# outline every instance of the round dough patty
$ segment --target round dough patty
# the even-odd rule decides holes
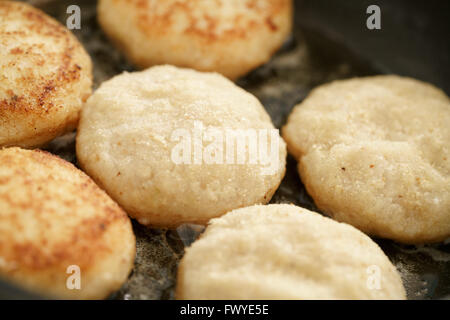
[[[95,184],[89,177],[69,163],[57,157],[38,150],[32,151],[14,148],[0,150],[0,276],[42,295],[58,298],[71,299],[100,299],[119,289],[132,268],[135,254],[135,240],[130,221],[126,213],[101,190]],[[81,277],[81,290],[69,290],[66,285],[69,276],[76,275],[70,266],[78,266]]]
[[[79,112],[83,103],[91,93],[92,75],[90,58],[76,38],[64,27],[55,20],[41,11],[21,2],[0,1],[0,146],[10,146],[33,147],[42,145],[60,135],[75,129],[79,118]]]
[[[395,76],[376,76],[334,82],[315,89],[305,101],[296,106],[283,130],[283,136],[287,142],[289,151],[300,161],[298,167],[303,183],[319,208],[337,220],[350,223],[366,233],[407,243],[416,243],[440,241],[450,236],[450,100],[442,91],[429,84],[412,79]]]
[[[177,299],[405,299],[405,292],[399,274],[379,247],[368,237],[350,225],[339,223],[318,214],[296,206],[281,204],[282,205],[255,206],[239,209],[211,221],[205,232],[187,249],[179,265],[176,293]]]
[[[142,72],[124,73],[104,83],[88,100],[82,112],[77,138],[77,154],[80,165],[131,215],[144,225],[171,227],[190,222],[202,224],[233,209],[259,203],[268,203],[283,178],[285,170],[286,147],[262,105],[256,98],[219,74],[205,73],[168,66],[157,66]],[[273,171],[263,174],[263,169],[270,167],[259,162],[255,164],[250,163],[247,150],[245,163],[239,164],[236,156],[233,162],[226,159],[225,133],[227,129],[275,131],[276,137],[269,140],[278,142],[278,149],[274,151]],[[203,125],[203,135],[212,127],[223,137],[222,147],[224,151],[222,160],[212,164],[203,158],[199,163],[195,163],[195,123]],[[184,140],[173,138],[178,130],[185,130],[191,140],[188,144],[190,162],[181,163],[172,156]],[[203,155],[210,142],[203,139]]]
[[[160,64],[169,64],[196,69],[202,71],[215,71],[234,79],[267,62],[271,56],[282,44],[291,30],[292,20],[292,0],[167,0],[161,1],[143,0],[118,0],[114,1],[100,0],[98,6],[98,15],[99,23],[110,37],[126,54],[133,63],[142,68]]]

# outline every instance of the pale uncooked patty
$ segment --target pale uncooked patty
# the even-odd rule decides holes
[[[88,100],[82,112],[77,139],[77,156],[80,164],[130,215],[144,225],[172,227],[185,223],[205,223],[211,218],[219,216],[233,209],[259,203],[268,203],[285,174],[286,148],[285,143],[276,131],[278,163],[271,174],[263,174],[262,169],[268,166],[259,163],[252,164],[247,160],[243,164],[227,162],[224,155],[222,163],[209,164],[203,161],[199,164],[178,164],[172,160],[173,151],[178,142],[172,139],[175,130],[184,129],[193,134],[194,122],[199,122],[206,128],[211,126],[223,132],[227,129],[252,129],[274,130],[270,117],[257,99],[219,74],[200,72],[168,66],[157,66],[142,72],[124,73],[104,83]]]
[[[298,167],[303,183],[319,208],[337,220],[349,223],[369,234],[409,243],[433,242],[442,240],[450,236],[450,100],[442,91],[429,84],[412,79],[395,76],[375,76],[334,82],[315,89],[304,102],[296,106],[283,130],[283,136],[287,142],[289,151],[300,161]]]
[[[98,17],[100,25],[110,37],[136,65],[143,68],[160,64],[170,64],[205,71],[216,71],[232,79],[239,77],[269,60],[272,55],[282,44],[290,32],[292,24],[292,0],[286,0],[166,0],[162,1],[140,0],[118,0],[114,1],[100,0],[98,6]]]
[[[90,58],[73,34],[58,22],[41,11],[21,2],[0,1],[0,146],[12,146],[33,147],[41,145],[66,132],[73,130],[77,125],[82,104],[90,94],[92,79]]]
[[[57,157],[41,151],[30,151],[17,148],[8,148],[0,151],[0,276],[44,296],[68,299],[101,299],[118,290],[126,280],[133,265],[135,254],[135,240],[130,221],[126,213],[101,190],[95,184],[89,177],[69,163]],[[65,284],[73,273],[67,273],[69,266],[79,266],[81,274],[81,290],[69,290]]]
[[[339,223],[318,214],[296,206],[283,204],[283,205],[254,206],[236,210],[212,221],[197,241],[187,248],[179,266],[176,293],[177,299],[405,299],[405,292],[399,274],[379,247],[368,237],[350,225]]]

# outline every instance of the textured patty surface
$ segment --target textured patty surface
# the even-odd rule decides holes
[[[135,239],[128,216],[87,176],[71,164],[57,157],[41,151],[30,151],[17,148],[7,148],[0,151],[0,276],[44,296],[69,299],[100,299],[119,289],[128,276],[133,265],[135,253]],[[81,290],[69,290],[66,284],[76,285],[75,278],[68,277],[80,275]],[[77,266],[80,272],[70,267]]]
[[[170,64],[205,71],[216,71],[232,79],[239,77],[269,60],[271,56],[282,44],[291,30],[292,20],[292,0],[163,0],[100,0],[98,6],[98,19],[104,30],[135,64],[143,68],[160,64]]]
[[[233,209],[259,203],[268,203],[285,174],[286,145],[275,129],[268,114],[257,99],[219,74],[200,72],[168,66],[157,66],[142,72],[124,73],[104,83],[88,100],[83,109],[77,137],[77,156],[80,164],[128,213],[142,224],[157,226],[177,226],[183,223],[206,223],[210,218],[219,216]],[[267,149],[258,146],[251,154],[249,140],[230,139],[234,146],[227,147],[225,134],[229,128],[242,137],[237,130],[250,130]],[[241,164],[238,160],[238,140],[245,143],[242,154],[246,157]],[[271,150],[270,162],[260,161],[259,151]],[[182,154],[189,161],[179,162],[174,155]],[[250,160],[250,154],[258,157],[253,164]],[[231,154],[234,161],[229,161],[226,154]],[[212,159],[208,160],[205,155],[210,155]]]
[[[412,79],[395,76],[378,76],[333,82],[317,88],[300,105],[296,106],[283,130],[283,136],[288,144],[288,149],[299,161],[298,168],[303,182],[319,208],[339,221],[350,223],[366,233],[408,243],[430,242],[443,240],[450,236],[450,100],[442,91],[429,84]]]
[[[90,58],[76,38],[64,27],[52,18],[41,11],[21,2],[0,1],[0,146],[13,146],[32,147],[41,145],[64,133],[74,129],[77,125],[82,104],[90,94],[92,79]]]
[[[270,205],[266,206],[254,206],[236,210],[212,221],[197,241],[187,248],[179,266],[176,293],[178,299],[405,299],[405,292],[399,274],[380,248],[368,237],[350,225],[337,222],[302,208],[291,205]]]

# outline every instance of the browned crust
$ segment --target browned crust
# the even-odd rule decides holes
[[[0,162],[4,170],[0,171],[0,183],[4,188],[0,192],[0,206],[12,208],[13,212],[6,212],[7,216],[0,216],[0,223],[12,230],[0,237],[0,256],[5,260],[14,263],[18,268],[8,272],[13,274],[17,271],[22,272],[33,272],[41,270],[58,269],[65,268],[75,262],[82,270],[87,271],[97,262],[97,257],[111,253],[110,244],[104,242],[104,235],[113,224],[130,224],[129,220],[125,212],[100,189],[94,183],[89,177],[69,163],[60,158],[39,150],[29,151],[17,148],[0,149]],[[97,208],[96,214],[90,217],[78,220],[74,226],[65,226],[59,219],[57,223],[61,225],[61,232],[67,235],[62,241],[56,242],[49,238],[45,233],[46,227],[50,227],[53,222],[47,218],[42,218],[42,213],[49,214],[49,207],[43,207],[47,202],[57,203],[59,207],[69,208],[73,210],[73,215],[77,215],[77,210],[83,210],[80,204]],[[42,233],[35,239],[17,240],[16,232],[20,232],[22,227],[20,219],[16,216],[22,212],[32,213],[39,223],[36,227]],[[30,197],[26,199],[18,199],[8,192],[9,187],[15,185],[21,187]],[[72,194],[67,194],[61,199],[45,188],[49,186],[54,187],[58,185]],[[31,169],[39,168],[40,173],[45,172],[44,177],[34,177]]]
[[[228,48],[255,38],[255,34],[275,35],[280,32],[286,37],[292,25],[291,18],[279,24],[279,18],[284,17],[292,12],[292,0],[275,0],[263,2],[268,5],[263,8],[257,5],[259,0],[249,0],[246,5],[248,9],[256,13],[254,17],[250,18],[245,14],[235,14],[233,28],[221,30],[223,23],[220,18],[208,12],[203,13],[201,19],[193,14],[197,1],[175,2],[170,1],[168,8],[156,15],[156,10],[148,0],[115,0],[116,5],[125,5],[133,9],[134,15],[128,18],[134,22],[132,28],[149,39],[157,39],[174,36],[190,39],[194,47],[208,48],[212,56],[220,54],[221,48]],[[99,22],[108,37],[124,54],[131,61],[140,69],[148,68],[153,65],[169,63],[181,67],[192,68],[202,71],[213,71],[221,73],[233,80],[266,63],[270,58],[282,45],[282,41],[275,42],[263,50],[263,54],[253,61],[247,59],[240,69],[235,67],[238,62],[226,59],[227,54],[225,49],[223,60],[220,56],[213,67],[193,62],[188,59],[181,58],[169,61],[163,57],[158,58],[135,52],[135,49],[123,35],[118,34],[111,26],[114,22],[102,17],[102,10],[106,10],[107,3],[102,0],[99,3]],[[178,15],[182,15],[188,21],[186,26],[181,30],[175,27]],[[211,0],[219,7],[224,0]]]
[[[13,12],[19,12],[22,17],[30,22],[28,30],[36,34],[58,42],[65,42],[65,48],[63,52],[54,52],[46,51],[46,55],[39,55],[34,58],[36,65],[41,67],[46,65],[53,64],[56,60],[60,66],[57,71],[50,78],[44,79],[34,79],[31,74],[24,75],[16,85],[26,87],[31,86],[27,95],[23,95],[17,96],[12,88],[6,91],[8,98],[0,100],[0,111],[5,112],[20,112],[24,113],[35,112],[35,108],[40,108],[43,113],[47,113],[58,106],[53,105],[49,98],[53,96],[55,90],[62,86],[66,86],[80,78],[80,74],[82,67],[73,60],[74,51],[82,49],[81,45],[74,43],[74,37],[70,32],[57,22],[38,9],[25,4],[6,1],[0,2],[0,15],[6,19]],[[10,51],[11,54],[22,55],[30,54],[34,47],[42,47],[44,44],[36,44],[26,48],[16,47]],[[13,33],[0,30],[0,39],[20,37],[21,32],[17,31]],[[5,39],[0,41],[5,44]]]
[[[25,123],[30,131],[36,126],[34,136],[16,138],[12,136],[0,144],[7,145],[21,144],[21,142],[14,139],[29,139],[33,145],[35,141],[42,143],[66,131],[72,130],[76,127],[78,120],[78,112],[68,114],[67,123],[58,123],[48,128],[43,132],[39,130],[49,117],[67,107],[78,109],[82,106],[66,106],[63,99],[72,95],[74,100],[78,94],[83,103],[90,94],[90,88],[81,88],[84,92],[74,92],[73,85],[85,80],[87,75],[92,82],[92,68],[89,56],[73,34],[58,22],[40,10],[21,2],[0,1],[0,17],[6,21],[17,21],[22,29],[14,29],[0,28],[0,45],[5,45],[17,42],[18,46],[9,50],[8,58],[0,62],[0,67],[4,70],[16,70],[18,76],[15,80],[10,74],[0,74],[0,81],[6,81],[7,86],[0,90],[0,125],[5,128],[9,127],[14,128],[17,123]],[[23,45],[20,40],[31,35],[42,40],[36,43]],[[47,44],[52,42],[57,46],[56,50]],[[27,61],[27,67],[19,67],[21,63]]]
[[[248,20],[242,15],[236,15],[234,18],[235,25],[242,21],[247,21],[244,25],[223,32],[219,32],[218,20],[212,15],[207,13],[203,13],[203,17],[207,22],[207,28],[198,27],[198,18],[192,14],[192,6],[196,6],[195,1],[181,2],[172,2],[167,11],[160,15],[152,14],[154,12],[149,6],[149,1],[143,0],[132,0],[127,3],[133,5],[138,9],[138,14],[136,23],[142,32],[148,34],[155,30],[157,30],[163,33],[173,25],[175,15],[181,13],[186,16],[189,21],[189,25],[185,28],[184,33],[202,38],[208,41],[216,41],[239,38],[246,38],[251,37],[253,29],[265,28],[272,32],[276,32],[279,28],[273,20],[273,17],[290,8],[291,4],[291,0],[274,0],[270,1],[268,8],[259,8],[257,5],[258,0],[251,0],[246,4],[247,8],[255,12],[260,16],[265,18],[261,20]],[[220,6],[222,1],[216,1],[216,5]]]

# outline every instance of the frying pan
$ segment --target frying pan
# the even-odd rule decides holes
[[[270,62],[239,80],[238,84],[258,97],[271,116],[275,125],[279,128],[283,125],[293,106],[303,100],[311,89],[318,85],[337,79],[368,75],[393,73],[412,77],[430,82],[450,93],[450,47],[449,34],[450,2],[443,1],[380,0],[376,1],[356,0],[296,0],[295,5],[295,22],[292,36]],[[173,299],[177,265],[185,247],[193,242],[199,231],[198,227],[186,225],[175,230],[149,229],[132,222],[137,240],[137,255],[134,270],[121,290],[112,295],[109,299]],[[389,257],[401,274],[409,299],[450,299],[450,242],[419,246],[403,245],[388,240],[374,239]],[[124,71],[135,70],[109,42],[96,22],[95,1],[35,0],[30,2],[65,23],[67,5],[76,4],[80,6],[82,14],[82,28],[74,32],[84,44],[94,61],[95,88],[104,80]],[[297,173],[295,160],[289,156],[286,176],[271,203],[291,203],[320,212],[306,192]],[[76,164],[74,134],[54,140],[48,147],[48,151]],[[29,293],[0,280],[0,299],[35,299],[43,297]],[[381,10],[381,30],[368,30],[366,26],[367,6],[377,4]]]

